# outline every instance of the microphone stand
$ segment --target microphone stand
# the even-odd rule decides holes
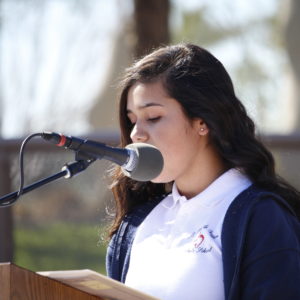
[[[17,192],[13,192],[6,195],[0,198],[0,208],[9,206],[16,202],[17,200],[21,195],[31,191],[41,186],[60,178],[64,176],[66,178],[70,178],[84,170],[93,162],[95,161],[95,158],[92,158],[84,160],[79,160],[71,163],[67,163],[67,164],[63,166],[62,171],[43,179],[23,188],[21,193]]]

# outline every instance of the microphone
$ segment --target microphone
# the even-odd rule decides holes
[[[124,149],[108,146],[102,143],[90,140],[85,140],[75,137],[67,136],[53,132],[43,132],[41,137],[45,140],[65,149],[70,149],[75,151],[79,151],[81,155],[85,156],[90,159],[105,159],[113,162],[121,166],[122,172],[127,176],[138,181],[149,181],[157,177],[161,173],[163,166],[163,159],[162,155],[158,149],[150,144],[142,143],[135,143],[127,145]]]

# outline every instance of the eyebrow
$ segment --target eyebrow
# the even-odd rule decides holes
[[[163,107],[163,105],[158,103],[152,102],[148,103],[147,103],[143,105],[138,106],[138,109],[142,109],[150,107],[157,106]],[[126,110],[127,114],[130,113],[132,113],[132,111],[128,109]]]

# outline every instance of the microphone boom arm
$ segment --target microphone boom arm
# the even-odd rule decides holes
[[[33,190],[48,183],[60,178],[64,176],[66,178],[70,178],[84,170],[92,163],[96,160],[94,159],[90,159],[86,160],[80,160],[70,163],[65,164],[62,169],[62,171],[55,174],[51,176],[45,178],[30,185],[23,188],[22,193],[23,194],[24,194]],[[12,192],[0,198],[0,208],[3,207],[11,206],[12,204],[16,202],[20,195],[16,192]]]

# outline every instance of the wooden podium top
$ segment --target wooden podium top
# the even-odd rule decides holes
[[[7,300],[11,299],[18,300],[62,300],[66,299],[79,300],[109,300],[158,300],[158,299],[128,287],[121,283],[91,270],[81,270],[59,271],[40,272],[36,273],[10,263],[0,263],[0,300]]]

